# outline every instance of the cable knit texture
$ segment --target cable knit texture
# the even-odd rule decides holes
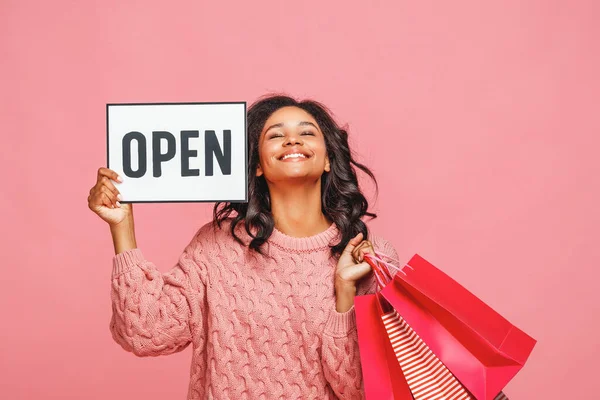
[[[140,249],[129,250],[114,256],[111,294],[113,311],[110,327],[114,340],[126,350],[140,356],[155,356],[171,354],[192,346],[192,362],[187,399],[362,399],[363,393],[354,308],[339,314],[335,309],[334,276],[337,259],[331,256],[328,245],[339,242],[340,233],[335,224],[319,234],[305,238],[294,238],[275,230],[264,246],[265,254],[261,255],[236,242],[230,234],[228,221],[221,230],[208,223],[200,229],[181,255],[177,264],[166,273],[161,273],[154,264],[145,259]],[[371,234],[370,239],[376,249],[397,259],[396,250],[385,240]],[[375,292],[376,283],[372,275],[359,282],[358,295]],[[250,237],[238,226],[238,235],[248,244]]]

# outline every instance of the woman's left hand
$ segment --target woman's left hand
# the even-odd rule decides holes
[[[353,304],[356,293],[356,286],[358,281],[370,273],[371,267],[368,263],[364,262],[364,254],[369,253],[375,255],[374,249],[371,243],[367,240],[362,240],[363,236],[361,232],[350,240],[340,257],[336,268],[335,283],[337,306],[337,312],[344,312],[350,309]]]

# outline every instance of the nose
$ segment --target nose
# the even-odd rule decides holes
[[[302,145],[303,143],[303,141],[301,139],[300,135],[299,135],[295,133],[290,133],[292,134],[287,135],[284,144],[286,146],[293,146],[297,144]]]

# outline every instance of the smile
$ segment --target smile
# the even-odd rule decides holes
[[[279,159],[282,161],[284,161],[288,159],[305,159],[308,157],[303,154],[299,153],[292,153],[294,154],[289,154],[284,156]]]

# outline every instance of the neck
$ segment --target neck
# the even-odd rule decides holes
[[[319,179],[314,185],[310,186],[305,185],[282,187],[273,186],[269,188],[271,203],[271,210],[274,220],[276,229],[289,236],[294,237],[307,237],[315,235],[328,229],[331,225],[331,221],[328,220],[322,212],[321,201],[321,180]]]

